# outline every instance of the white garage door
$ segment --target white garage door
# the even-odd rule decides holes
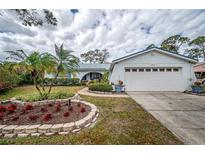
[[[165,68],[125,68],[125,81],[126,91],[181,91],[182,89],[182,85],[181,81],[182,77],[182,72],[181,68],[169,68],[163,67]]]

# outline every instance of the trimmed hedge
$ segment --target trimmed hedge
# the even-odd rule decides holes
[[[88,86],[89,90],[94,91],[109,92],[111,92],[113,89],[111,84],[105,83],[95,83],[91,84]]]
[[[79,81],[79,78],[58,78],[54,84],[54,86],[76,86],[81,85]],[[44,81],[45,85],[50,85],[54,79],[50,78],[45,78]]]

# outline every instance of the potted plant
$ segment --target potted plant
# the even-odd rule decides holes
[[[204,86],[203,85],[200,81],[198,81],[194,82],[195,83],[191,86],[192,88],[192,93],[197,93],[198,94],[203,93]]]
[[[123,89],[124,89],[123,81],[122,80],[118,80],[118,84],[115,85],[115,91],[118,93],[120,93],[124,91]]]

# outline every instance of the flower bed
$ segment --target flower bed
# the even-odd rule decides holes
[[[55,133],[63,134],[67,134],[70,132],[76,132],[84,127],[88,127],[90,124],[96,120],[98,114],[98,110],[94,105],[87,102],[83,101],[64,99],[65,100],[49,101],[42,101],[30,103],[25,103],[17,101],[12,103],[1,104],[0,109],[0,135],[4,135],[6,137],[12,136],[16,136],[35,135],[36,133],[39,135],[51,135]]]

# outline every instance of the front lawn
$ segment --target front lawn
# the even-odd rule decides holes
[[[25,86],[21,87],[18,87],[13,89],[9,91],[5,94],[4,95],[0,95],[0,100],[3,100],[8,99],[14,97],[28,97],[38,95],[38,91],[36,90],[34,86]],[[73,95],[78,91],[84,87],[80,86],[55,86],[57,87],[53,87],[52,92],[53,93],[62,92],[66,92],[72,95]]]
[[[47,136],[35,137],[29,137],[8,139],[2,138],[0,140],[0,144],[182,144],[172,133],[163,126],[154,118],[148,113],[141,108],[135,101],[130,98],[104,98],[98,97],[82,96],[82,98],[96,105],[100,111],[99,117],[95,126],[89,129],[87,128],[77,134],[68,135],[64,136],[58,135],[46,137]],[[75,89],[77,87],[71,87]]]

